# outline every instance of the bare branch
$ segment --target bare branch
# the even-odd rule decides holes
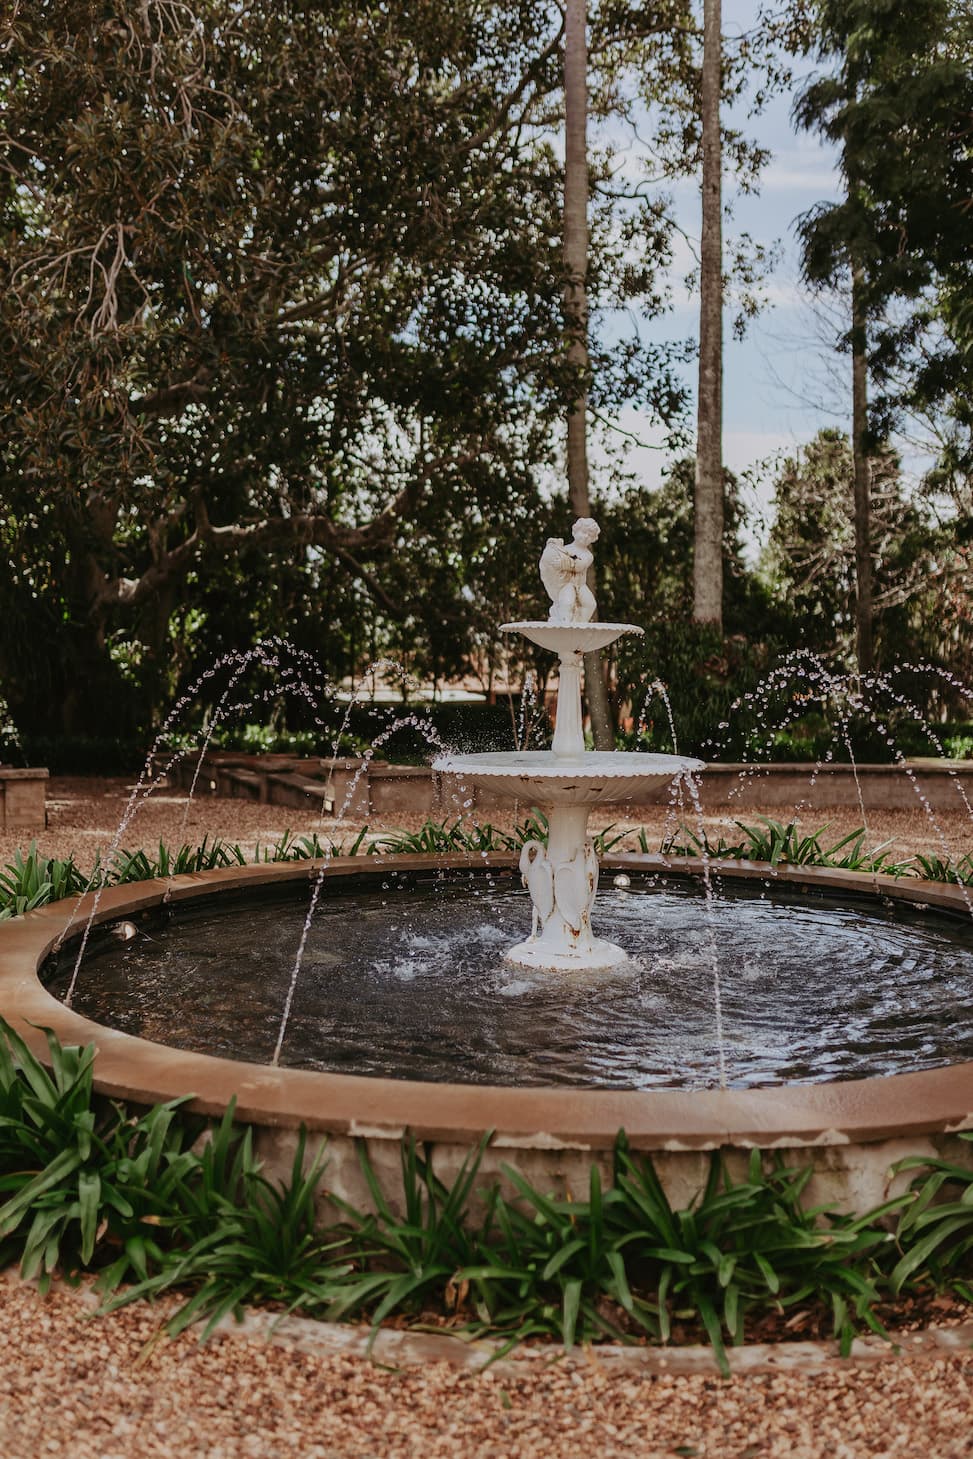
[[[534,60],[524,73],[519,82],[502,98],[489,123],[466,142],[465,151],[475,151],[505,126],[507,119],[548,61],[556,54],[562,43],[565,26],[563,10],[561,22],[557,32],[548,45]]]
[[[191,403],[207,398],[210,392],[212,380],[212,370],[202,365],[189,380],[174,382],[160,388],[145,396],[133,398],[129,401],[129,408],[134,414],[160,417],[175,413]]]

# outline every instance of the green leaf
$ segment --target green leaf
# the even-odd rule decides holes
[[[0,1209],[0,1234],[5,1234],[15,1229],[36,1200],[38,1196],[55,1187],[80,1166],[81,1158],[77,1151],[68,1149],[62,1152],[45,1169],[26,1185]]]
[[[892,1291],[898,1294],[909,1277],[925,1263],[929,1256],[951,1237],[961,1231],[970,1229],[971,1217],[969,1212],[940,1222],[906,1253],[892,1271],[890,1278]]]
[[[587,1244],[584,1239],[577,1238],[569,1242],[553,1255],[542,1270],[542,1280],[549,1280],[579,1252],[585,1249]]]
[[[81,1171],[78,1178],[78,1191],[80,1214],[81,1240],[81,1262],[86,1265],[91,1261],[94,1250],[98,1224],[101,1189],[101,1179],[98,1173]]]
[[[753,1255],[757,1266],[764,1278],[769,1291],[774,1294],[778,1293],[780,1289],[780,1280],[773,1267],[764,1255],[755,1251]]]
[[[565,1284],[563,1298],[562,1310],[563,1338],[564,1345],[567,1349],[574,1345],[583,1284],[577,1279],[572,1279]]]

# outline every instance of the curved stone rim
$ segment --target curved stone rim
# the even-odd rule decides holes
[[[213,1328],[213,1338],[294,1348],[319,1354],[374,1362],[396,1368],[445,1362],[458,1369],[476,1372],[489,1369],[497,1376],[528,1377],[533,1369],[555,1362],[562,1368],[589,1370],[593,1363],[601,1370],[620,1375],[718,1375],[721,1369],[712,1345],[626,1345],[604,1341],[568,1348],[553,1342],[524,1344],[498,1357],[507,1344],[498,1339],[473,1338],[449,1329],[430,1331],[382,1326],[376,1330],[365,1322],[340,1322],[246,1307],[240,1317],[228,1312]],[[967,1354],[973,1344],[973,1320],[946,1325],[933,1325],[913,1331],[893,1330],[891,1342],[869,1333],[855,1337],[848,1355],[842,1357],[837,1339],[817,1339],[729,1345],[725,1352],[732,1376],[784,1371],[817,1372],[919,1359],[940,1360],[953,1354]],[[102,1302],[90,1281],[78,1284],[55,1275],[53,1285],[92,1314]],[[35,1280],[25,1280],[16,1268],[8,1268],[4,1278],[10,1286],[36,1288]]]
[[[499,626],[501,632],[520,631],[524,629],[533,629],[550,628],[575,632],[598,632],[606,630],[623,630],[627,633],[636,633],[644,637],[644,628],[633,624],[592,620],[576,623],[564,623],[548,619],[541,620],[522,620],[504,623]]]
[[[439,773],[460,775],[466,773],[510,779],[526,776],[536,778],[557,778],[569,781],[615,779],[674,779],[704,768],[706,762],[687,756],[617,751],[588,751],[576,762],[557,757],[549,750],[444,754],[433,759],[432,768]],[[645,768],[640,767],[638,761],[645,762]]]
[[[518,632],[528,629],[551,629],[566,630],[572,633],[599,633],[607,630],[637,634],[643,637],[645,630],[641,626],[625,623],[595,621],[593,620],[581,623],[564,623],[545,619],[543,620],[523,620],[501,624],[498,630],[502,632]]]
[[[47,1053],[42,1028],[51,1028],[62,1042],[96,1045],[95,1084],[100,1092],[146,1105],[192,1094],[190,1109],[218,1116],[235,1097],[237,1119],[260,1125],[396,1140],[409,1130],[419,1139],[471,1144],[492,1129],[494,1147],[609,1150],[622,1128],[634,1148],[645,1150],[706,1150],[724,1145],[763,1148],[855,1144],[973,1128],[973,1062],[881,1078],[754,1090],[629,1091],[432,1084],[259,1066],[171,1048],[106,1028],[69,1010],[45,990],[38,977],[39,964],[90,915],[95,893],[74,902],[56,903],[0,925],[0,1010],[42,1058]],[[95,923],[222,892],[311,880],[322,868],[320,861],[231,868],[111,888],[101,895]],[[766,863],[710,862],[710,870],[730,879],[761,879],[825,890],[865,893],[969,914],[963,889],[940,883],[904,883],[891,877],[819,868],[772,868]],[[468,857],[390,856],[382,859],[381,873],[436,869],[513,868],[516,858],[505,855],[471,861]],[[676,875],[701,875],[701,861],[630,854],[605,857],[604,868]],[[373,871],[358,858],[340,858],[328,865],[326,875],[337,878]]]
[[[465,1338],[455,1334],[380,1327],[376,1333],[370,1326],[334,1323],[292,1314],[283,1316],[248,1308],[240,1322],[230,1313],[215,1326],[214,1333],[224,1338],[295,1346],[320,1353],[366,1359],[396,1367],[442,1362],[471,1371],[484,1371],[487,1363],[497,1376],[528,1377],[533,1368],[555,1362],[561,1367],[589,1370],[591,1365],[618,1375],[720,1375],[720,1365],[713,1347],[698,1344],[632,1345],[598,1342],[570,1349],[554,1343],[523,1345],[498,1358],[507,1345],[499,1340]],[[842,1356],[837,1338],[742,1344],[725,1348],[731,1376],[793,1371],[816,1372],[920,1358],[939,1360],[955,1353],[967,1354],[973,1343],[972,1321],[948,1326],[933,1325],[913,1331],[893,1330],[891,1342],[870,1334],[855,1336],[848,1356]]]

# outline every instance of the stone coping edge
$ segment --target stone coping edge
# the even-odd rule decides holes
[[[510,1377],[525,1377],[531,1367],[568,1366],[614,1374],[720,1375],[720,1368],[712,1348],[704,1345],[662,1347],[610,1344],[587,1344],[568,1350],[557,1344],[525,1346],[502,1358],[493,1358],[505,1346],[497,1341],[469,1340],[453,1335],[382,1328],[373,1340],[369,1327],[349,1326],[293,1316],[279,1319],[268,1313],[247,1310],[241,1323],[228,1314],[213,1331],[222,1337],[274,1343],[325,1356],[341,1356],[370,1360],[385,1367],[414,1366],[443,1361],[459,1368]],[[726,1349],[731,1376],[778,1371],[816,1371],[834,1367],[869,1366],[907,1356],[933,1359],[973,1349],[973,1320],[950,1327],[932,1327],[913,1333],[904,1333],[891,1343],[877,1337],[855,1338],[848,1358],[841,1357],[837,1340],[747,1344]]]
[[[612,1344],[587,1344],[568,1350],[557,1344],[524,1345],[501,1358],[493,1357],[505,1344],[488,1340],[471,1340],[453,1334],[381,1328],[374,1337],[368,1325],[333,1323],[300,1316],[275,1314],[257,1309],[246,1309],[241,1321],[229,1313],[213,1328],[213,1338],[290,1347],[322,1358],[339,1357],[371,1362],[384,1368],[414,1367],[440,1362],[471,1372],[484,1372],[495,1377],[518,1378],[528,1376],[532,1368],[568,1367],[612,1375],[719,1376],[720,1370],[712,1347],[701,1345],[661,1347]],[[810,1372],[881,1364],[905,1358],[934,1360],[973,1349],[973,1320],[949,1326],[935,1326],[899,1335],[892,1343],[873,1336],[855,1339],[849,1356],[841,1357],[837,1340],[747,1344],[726,1348],[731,1377],[770,1372]],[[52,1286],[69,1293],[90,1313],[95,1313],[101,1302],[90,1281],[74,1286],[57,1277]],[[3,1274],[6,1285],[38,1288],[37,1279],[24,1280],[13,1267]]]

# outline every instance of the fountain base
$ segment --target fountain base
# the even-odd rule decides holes
[[[508,949],[503,956],[504,962],[529,969],[556,972],[597,972],[606,971],[632,962],[631,956],[621,947],[605,939],[593,938],[589,947],[575,950],[553,951],[541,937],[528,939]]]

